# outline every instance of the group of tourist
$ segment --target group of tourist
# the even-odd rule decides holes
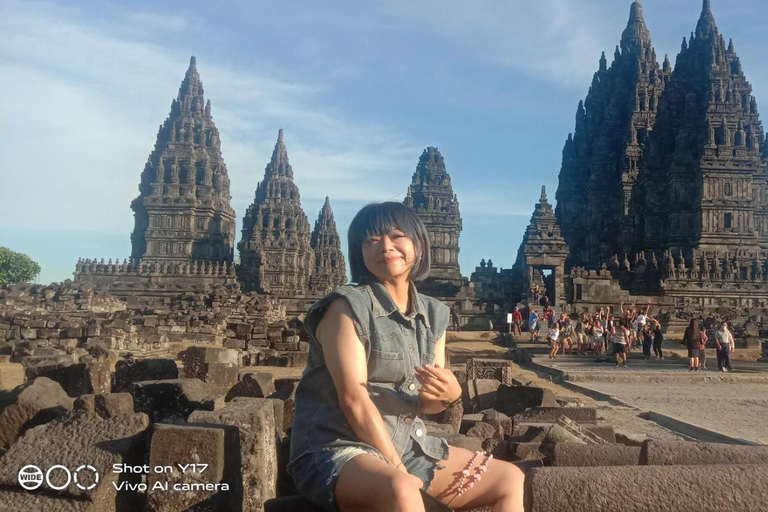
[[[708,340],[706,329],[701,328],[698,320],[692,318],[686,330],[681,344],[688,349],[689,371],[697,371],[706,370],[706,348]],[[735,344],[733,335],[729,328],[729,324],[727,320],[723,320],[715,335],[716,352],[719,371],[724,372],[732,371],[731,360],[731,354],[735,348]]]
[[[540,313],[535,309],[530,309],[527,324],[531,341],[539,341],[542,323],[546,330],[546,340],[550,347],[549,358],[556,358],[558,354],[574,354],[613,355],[617,366],[626,366],[628,352],[641,347],[644,359],[648,360],[652,358],[664,359],[662,344],[664,340],[661,323],[650,314],[650,301],[644,309],[634,304],[626,309],[623,302],[620,307],[621,314],[612,313],[611,306],[602,307],[595,313],[586,312],[572,316],[564,312],[557,315],[546,300]],[[688,350],[689,371],[706,370],[706,349],[708,337],[705,329],[700,328],[698,320],[693,319],[685,332],[682,343]],[[734,347],[734,338],[728,327],[728,322],[724,320],[715,335],[718,369],[723,372],[732,371],[730,357]],[[512,316],[511,332],[520,336],[523,331],[523,318],[519,308],[515,307]]]
[[[534,309],[529,310],[528,327],[532,341],[538,341],[542,322],[546,325],[546,338],[550,346],[549,358],[556,358],[558,353],[581,354],[613,354],[617,365],[626,365],[629,351],[640,346],[646,359],[653,357],[663,358],[662,346],[663,338],[660,322],[650,315],[650,303],[643,309],[634,304],[630,309],[621,304],[621,315],[613,314],[610,306],[602,307],[595,313],[584,312],[571,318],[568,313],[555,314],[548,302],[544,304],[541,315]],[[521,334],[522,315],[516,307],[513,316],[513,332]]]

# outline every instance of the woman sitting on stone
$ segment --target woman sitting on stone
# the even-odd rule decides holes
[[[296,393],[296,413],[292,430],[289,471],[302,495],[329,511],[378,511],[421,512],[425,511],[420,489],[458,510],[489,506],[496,512],[523,511],[523,474],[517,467],[481,453],[448,446],[444,440],[429,435],[419,413],[436,414],[461,399],[461,388],[452,372],[445,367],[445,333],[449,320],[449,309],[438,300],[419,294],[412,281],[427,277],[430,265],[429,237],[416,212],[396,202],[367,205],[354,218],[349,229],[349,257],[353,284],[338,288],[312,306],[303,323],[311,339],[308,363]]]

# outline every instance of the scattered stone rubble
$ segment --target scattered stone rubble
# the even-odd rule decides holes
[[[207,345],[231,349],[227,354],[234,354],[231,362],[239,366],[262,365],[303,367],[306,363],[307,342],[300,337],[300,321],[285,322],[285,306],[277,300],[254,294],[242,294],[231,288],[221,287],[211,289],[205,294],[191,294],[159,299],[150,306],[137,306],[99,291],[90,284],[74,284],[68,281],[62,284],[46,286],[22,284],[8,290],[0,290],[0,360],[24,363],[28,380],[43,374],[60,382],[71,396],[88,392],[105,392],[108,384],[99,378],[104,371],[94,364],[114,363],[117,356],[130,356],[134,358],[175,357],[172,344]],[[222,370],[220,366],[202,367],[188,368],[197,377]],[[88,365],[77,369],[68,367],[76,363]],[[189,358],[199,353],[190,348]],[[122,382],[116,382],[119,388],[126,388]],[[112,360],[106,360],[112,350]]]
[[[118,361],[110,379],[120,391],[87,392],[87,387],[69,386],[42,374],[27,374],[33,380],[0,395],[0,419],[5,453],[0,460],[0,509],[103,512],[133,510],[172,512],[191,510],[222,511],[306,511],[318,510],[296,495],[286,469],[297,379],[277,379],[262,371],[236,372],[242,354],[237,349],[211,346],[188,348],[180,371],[173,360],[155,358],[132,362]],[[701,497],[730,511],[757,510],[756,504],[768,502],[766,491],[768,447],[645,440],[640,446],[617,434],[610,425],[599,424],[596,409],[560,399],[551,392],[513,378],[511,360],[469,359],[464,370],[455,372],[465,389],[483,389],[485,393],[472,397],[465,391],[462,402],[443,413],[425,418],[428,430],[447,439],[452,446],[490,451],[495,458],[519,464],[527,474],[526,511],[563,510],[563,495],[575,496],[576,510],[618,510],[619,501],[610,498],[588,501],[588,497],[616,491],[591,481],[624,482],[621,504],[632,499],[633,493],[645,493],[644,483],[684,473]],[[45,469],[59,463],[73,470],[88,463],[99,471],[99,482],[87,471],[82,480],[67,482],[63,471],[54,471],[50,481],[63,489],[57,493],[26,491],[19,485],[18,472],[29,463]],[[721,487],[702,484],[708,475],[720,475],[729,482],[736,482],[739,493],[712,494]],[[652,503],[679,503],[678,497],[666,495],[680,488],[656,486]],[[134,470],[114,471],[114,466],[131,466]],[[433,503],[430,510],[451,510]],[[483,403],[492,406],[478,410]]]
[[[223,289],[161,301],[150,306],[134,307],[85,285],[21,286],[0,293],[0,353],[4,359],[24,364],[26,383],[0,394],[0,480],[0,510],[101,511],[143,510],[169,512],[188,510],[227,511],[310,511],[314,508],[297,496],[286,470],[297,378],[278,378],[257,368],[262,365],[303,367],[309,346],[298,318],[286,322],[284,308],[273,300]],[[464,390],[462,401],[443,413],[425,418],[428,429],[454,446],[491,452],[496,458],[520,465],[527,474],[526,510],[561,510],[563,486],[593,489],[590,470],[610,481],[631,482],[622,496],[646,492],[637,478],[626,479],[629,465],[650,479],[666,478],[679,470],[696,483],[715,473],[730,482],[748,477],[750,485],[738,484],[739,492],[714,496],[704,484],[694,483],[704,511],[711,502],[733,511],[753,510],[756,503],[767,503],[765,462],[768,448],[648,440],[639,444],[598,421],[596,411],[513,377],[511,360],[469,358],[462,370],[454,371]],[[63,488],[56,492],[23,490],[18,479],[19,470],[32,463],[46,470],[59,463],[74,471],[83,464],[96,466],[100,479],[86,472],[79,481],[66,482],[64,470],[54,470],[50,482]],[[589,501],[590,510],[615,510],[618,502],[609,498]],[[664,502],[669,491],[658,488],[654,503]],[[135,471],[113,471],[120,464],[132,466]],[[578,491],[574,504],[591,496]],[[597,485],[593,493],[614,492]]]

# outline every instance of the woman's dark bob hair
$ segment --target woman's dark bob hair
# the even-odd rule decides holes
[[[362,254],[362,244],[368,237],[387,233],[395,228],[401,231],[413,242],[416,254],[416,259],[409,276],[411,280],[418,281],[427,277],[430,270],[430,247],[428,233],[422,221],[414,210],[398,202],[385,202],[366,205],[356,215],[351,222],[348,233],[348,257],[352,276],[351,281],[357,283],[364,283],[376,279],[365,266]]]

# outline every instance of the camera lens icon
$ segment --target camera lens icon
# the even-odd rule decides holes
[[[32,491],[38,489],[45,482],[50,489],[57,490],[62,490],[68,487],[74,481],[77,488],[88,491],[95,488],[98,484],[100,479],[97,469],[93,466],[89,464],[82,464],[73,472],[69,470],[65,465],[57,464],[52,466],[44,473],[38,466],[32,465],[26,465],[19,470],[17,478],[19,483],[24,490]]]
[[[73,475],[74,477],[74,481],[77,487],[83,490],[90,490],[96,487],[99,481],[99,474],[95,467],[89,464],[83,464],[76,469]],[[80,472],[84,470],[87,470],[93,473],[93,476],[89,479],[91,480],[90,484],[86,485],[83,483],[81,483]],[[87,477],[84,479],[86,484],[88,481]]]
[[[26,465],[20,469],[17,476],[18,482],[24,489],[29,491],[37,489],[42,485],[44,477],[43,472],[40,468],[34,465]]]

